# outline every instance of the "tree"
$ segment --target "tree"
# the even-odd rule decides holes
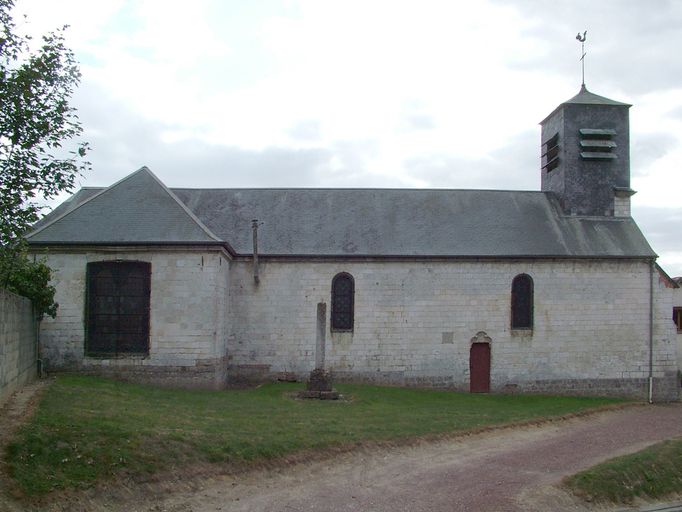
[[[12,287],[11,283],[26,281],[15,274],[21,273],[28,279],[44,276],[44,269],[31,266],[37,264],[27,259],[23,238],[32,225],[38,220],[42,208],[37,201],[45,201],[64,191],[72,191],[77,178],[91,166],[84,160],[88,147],[87,143],[77,141],[83,131],[74,108],[68,103],[80,80],[80,71],[73,53],[64,43],[64,27],[42,37],[41,43],[36,49],[30,36],[17,34],[11,12],[15,0],[0,0],[0,286]],[[43,312],[54,315],[48,304]]]
[[[41,320],[46,315],[55,318],[58,306],[54,299],[56,288],[50,284],[51,276],[51,270],[44,262],[39,260],[33,261],[27,254],[25,250],[25,244],[21,244],[13,258],[0,258],[0,274],[5,276],[2,287],[32,300],[33,310],[37,320]]]
[[[63,31],[66,27],[42,37],[42,43],[37,50],[30,50],[31,37],[16,34],[11,12],[15,0],[0,0],[0,214],[2,221],[0,232],[0,245],[13,245],[39,217],[40,207],[35,202],[35,198],[50,199],[60,192],[73,190],[78,175],[90,167],[83,159],[88,148],[87,143],[75,143],[74,149],[66,150],[62,144],[80,136],[82,129],[74,108],[69,105],[69,101],[80,80],[80,71],[72,51],[64,45]]]

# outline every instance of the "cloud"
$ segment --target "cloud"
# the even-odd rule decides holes
[[[165,136],[181,130],[181,126],[146,119],[128,108],[121,102],[107,97],[103,91],[93,87],[79,90],[75,99],[85,128],[84,136],[94,148],[92,155],[93,173],[82,180],[81,185],[107,186],[144,165],[149,166],[168,186],[187,187],[372,187],[386,186],[403,187],[407,184],[396,178],[373,174],[366,168],[376,153],[377,149],[373,141],[337,141],[329,148],[312,144],[304,148],[273,146],[255,150],[226,144],[214,144],[193,135]]]
[[[682,44],[682,3],[665,1],[652,4],[635,0],[558,0],[550,3],[539,0],[456,2],[426,0],[422,2],[294,0],[286,2],[224,2],[199,0],[191,4],[162,0],[90,2],[83,0],[18,0],[38,33],[70,22],[68,40],[83,64],[83,81],[76,100],[92,147],[93,174],[84,183],[109,184],[145,163],[166,182],[183,186],[362,186],[539,189],[538,123],[561,102],[577,94],[580,83],[580,46],[574,34],[588,29],[586,71],[588,88],[596,93],[633,104],[631,111],[632,169],[635,209],[661,207],[660,216],[680,205],[677,192],[682,185],[682,70],[682,60],[671,57]],[[677,230],[660,239],[662,254],[668,250]]]
[[[679,235],[682,224],[682,207],[672,208],[662,208],[633,205],[633,215],[653,249],[659,254],[658,262],[671,276],[682,276],[682,239]]]
[[[663,1],[653,4],[636,0],[579,0],[548,2],[537,0],[518,0],[512,3],[500,0],[495,0],[496,5],[511,7],[520,15],[529,21],[522,29],[523,34],[535,40],[545,51],[522,61],[522,69],[542,69],[548,73],[566,77],[575,76],[574,84],[579,84],[580,74],[580,43],[575,40],[575,34],[587,29],[586,83],[607,92],[619,91],[632,97],[652,91],[679,86],[679,77],[682,72],[682,61],[670,58],[672,52],[682,41],[678,28],[682,22],[682,8],[677,2]]]
[[[429,187],[500,189],[529,190],[539,190],[540,171],[539,166],[539,133],[535,131],[527,131],[514,137],[508,145],[477,157],[466,158],[445,154],[431,154],[412,159],[407,162],[408,174],[421,180]]]
[[[656,133],[643,133],[639,134],[635,137],[631,137],[631,148],[632,176],[635,177],[648,174],[652,165],[657,161],[663,158],[674,150],[679,143],[679,138],[663,131]]]
[[[288,132],[293,139],[301,141],[319,141],[321,137],[321,129],[320,122],[316,120],[301,120],[294,125]]]

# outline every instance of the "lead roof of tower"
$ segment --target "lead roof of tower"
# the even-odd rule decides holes
[[[631,107],[631,104],[616,101],[593,93],[589,91],[583,84],[578,94],[566,101],[562,103],[558,106],[540,122],[541,125],[555,114],[562,106],[570,104],[597,105],[605,105]]]
[[[564,103],[565,104],[585,104],[604,105],[633,106],[626,103],[616,101],[593,93],[589,91],[583,84],[579,93]]]

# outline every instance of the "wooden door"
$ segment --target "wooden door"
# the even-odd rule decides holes
[[[490,343],[472,343],[470,351],[470,392],[475,393],[486,393],[490,391],[490,378],[491,358]]]

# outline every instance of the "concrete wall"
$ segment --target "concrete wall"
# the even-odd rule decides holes
[[[0,288],[0,405],[2,405],[9,396],[25,384],[35,379],[37,375],[36,354],[36,324],[34,319],[31,301]]]
[[[229,367],[230,378],[262,378],[288,372],[303,376],[314,367],[317,303],[329,303],[332,277],[340,272],[348,272],[355,278],[355,324],[352,334],[329,331],[329,305],[326,323],[327,366],[339,378],[412,385],[436,385],[468,390],[469,383],[469,352],[472,338],[481,331],[491,338],[492,359],[491,386],[494,391],[519,391],[625,395],[645,398],[648,389],[650,268],[648,262],[586,260],[468,262],[426,261],[304,261],[294,262],[261,260],[261,285],[253,284],[250,261],[234,261],[231,269]],[[533,331],[510,329],[510,290],[513,277],[523,272],[533,277],[535,293]],[[667,331],[655,331],[654,376],[664,398],[675,398],[674,375],[677,369],[676,348]]]
[[[47,264],[54,270],[53,283],[57,290],[56,299],[60,306],[57,319],[44,319],[41,331],[42,353],[47,370],[72,370],[108,375],[138,381],[172,385],[211,387],[223,387],[226,379],[226,363],[225,306],[230,262],[220,250],[173,250],[135,251],[123,248],[119,250],[89,251],[67,254],[54,253],[47,256]],[[116,358],[102,358],[88,357],[84,354],[86,270],[88,262],[117,259],[151,262],[150,351],[147,357],[120,356]]]

